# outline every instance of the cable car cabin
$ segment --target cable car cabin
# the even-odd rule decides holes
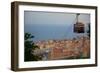
[[[84,25],[85,26],[83,23],[79,22],[78,21],[75,25],[74,23],[74,32],[77,33],[84,33],[85,32],[84,27],[85,29]]]

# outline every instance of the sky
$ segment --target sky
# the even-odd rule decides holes
[[[63,13],[59,12],[58,13],[56,12],[46,12],[30,11],[24,11],[24,30],[25,34],[26,32],[30,33],[34,36],[36,36],[32,39],[35,41],[42,40],[59,39],[71,39],[79,35],[86,35],[84,34],[77,34],[73,32],[73,24],[75,24],[76,20],[76,13],[67,13],[61,12]],[[80,14],[79,19],[79,21],[85,24],[85,29],[86,31],[88,30],[87,26],[88,28],[87,24],[90,23],[90,15],[88,14]]]

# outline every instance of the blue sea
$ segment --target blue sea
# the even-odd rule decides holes
[[[55,40],[59,39],[57,40],[61,39],[59,40],[64,39],[70,39],[74,38],[78,36],[82,36],[87,34],[85,33],[74,33],[73,30],[73,25],[68,25],[64,26],[58,25],[41,25],[43,24],[39,25],[33,25],[35,24],[32,25],[31,23],[31,26],[27,25],[29,26],[25,25],[24,33],[25,32],[31,33],[34,37],[33,39],[34,41],[43,40],[50,40],[51,39]]]

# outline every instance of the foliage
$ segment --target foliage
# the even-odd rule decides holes
[[[32,38],[34,38],[34,36],[33,36],[29,33],[25,33],[24,38],[24,44],[25,48],[24,55],[24,61],[37,61],[41,59],[39,56],[36,56],[32,54],[32,51],[36,49],[37,48],[39,48],[37,45],[36,46],[32,40]]]
[[[90,38],[90,24],[88,24],[88,29],[87,34]]]

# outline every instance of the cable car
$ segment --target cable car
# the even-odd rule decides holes
[[[76,18],[77,19],[76,23],[74,25],[74,32],[77,33],[84,33],[85,31],[85,27],[84,23],[80,22],[79,22],[78,18],[80,14],[78,12]]]

